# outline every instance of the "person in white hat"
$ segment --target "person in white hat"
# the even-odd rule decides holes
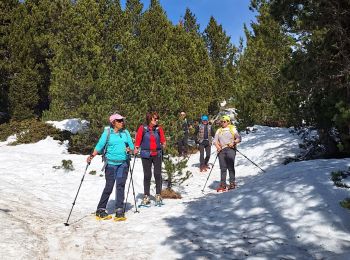
[[[124,117],[119,114],[114,114],[109,117],[110,126],[105,128],[104,131],[98,141],[92,154],[87,159],[88,164],[98,154],[102,154],[105,159],[105,177],[106,181],[104,189],[97,207],[96,218],[100,220],[110,219],[111,218],[106,209],[109,198],[113,190],[114,184],[116,185],[116,218],[123,217],[124,195],[125,185],[128,174],[128,154],[126,154],[135,148],[128,130],[124,129]]]

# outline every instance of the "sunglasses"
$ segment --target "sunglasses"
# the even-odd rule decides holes
[[[159,120],[159,118],[157,116],[156,118],[152,118],[155,120]]]
[[[220,121],[220,123],[227,123],[229,121]]]
[[[119,123],[121,123],[125,121],[122,119],[116,119],[115,121]]]

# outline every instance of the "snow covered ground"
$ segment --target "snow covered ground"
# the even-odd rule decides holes
[[[350,196],[350,190],[335,187],[330,179],[331,171],[346,170],[350,165],[350,159],[306,161],[282,165],[283,159],[298,153],[298,136],[289,134],[288,129],[272,128],[257,126],[257,131],[243,136],[243,141],[239,146],[239,151],[251,159],[267,172],[262,172],[238,153],[236,163],[237,189],[226,193],[217,194],[215,190],[219,180],[219,165],[215,164],[204,193],[200,192],[209,174],[198,172],[199,154],[191,155],[187,168],[194,174],[178,189],[184,198],[180,200],[165,200],[165,206],[139,209],[140,213],[135,213],[133,195],[130,189],[126,222],[96,221],[93,215],[104,186],[104,178],[99,176],[102,165],[100,158],[95,158],[89,167],[69,221],[70,226],[64,226],[86,167],[86,156],[68,154],[66,147],[49,137],[35,144],[8,146],[4,142],[0,144],[0,259],[350,259],[350,211],[339,206],[339,201]],[[137,200],[141,200],[143,189],[143,178],[141,162],[138,158],[135,163],[134,180]],[[67,172],[52,166],[61,166],[62,160],[72,160],[75,170]],[[108,204],[109,212],[114,211],[114,192]],[[97,170],[97,175],[87,174],[92,170]],[[210,163],[216,158],[213,153]]]

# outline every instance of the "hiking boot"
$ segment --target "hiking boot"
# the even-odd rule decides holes
[[[228,188],[228,190],[235,189],[236,187],[236,183],[235,182],[231,182]]]
[[[125,215],[123,211],[123,208],[118,208],[116,211],[115,218],[124,218]]]
[[[155,199],[155,206],[162,207],[160,206],[164,205],[162,201],[162,198],[160,194],[156,194]]]
[[[162,198],[160,194],[156,194],[155,198],[156,204],[161,204],[162,202]]]
[[[98,209],[96,212],[96,219],[99,220],[107,220],[112,218],[112,216],[108,214],[106,210],[104,209]]]
[[[144,198],[142,200],[141,205],[145,206],[150,204],[150,202],[151,204],[150,199],[148,195],[144,195]]]
[[[217,192],[223,192],[227,190],[226,184],[222,183],[221,183],[217,189]]]
[[[118,208],[116,211],[115,218],[114,216],[114,221],[124,221],[126,220],[125,215],[123,208]]]

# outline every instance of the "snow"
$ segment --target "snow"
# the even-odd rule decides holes
[[[71,132],[74,134],[75,134],[80,131],[82,131],[88,127],[88,121],[79,119],[77,118],[73,118],[75,119],[68,119],[61,121],[48,121],[45,123],[51,124],[55,127],[61,130],[66,130]]]
[[[202,190],[209,173],[198,172],[199,154],[191,155],[187,168],[194,174],[177,189],[184,198],[180,200],[164,200],[164,207],[139,208],[139,213],[135,213],[133,194],[130,188],[125,222],[96,221],[93,215],[104,186],[104,178],[99,176],[102,165],[100,157],[95,158],[85,174],[87,156],[67,154],[67,144],[61,144],[49,137],[34,144],[7,146],[3,143],[0,147],[0,228],[2,232],[0,240],[0,259],[191,259],[350,259],[350,211],[341,207],[338,202],[350,196],[350,190],[334,186],[330,178],[332,171],[347,170],[350,165],[350,159],[304,161],[283,165],[284,158],[298,154],[298,136],[289,133],[289,129],[254,126],[258,131],[243,136],[243,142],[238,146],[239,151],[263,169],[265,174],[238,152],[236,162],[237,189],[226,193],[216,193],[220,172],[216,161],[203,194]],[[143,173],[140,159],[136,159],[133,177],[138,204],[143,194]],[[74,171],[57,170],[52,166],[60,166],[63,160],[73,160]],[[70,226],[64,226],[80,184],[81,188],[69,220]],[[111,213],[114,209],[114,191],[107,207]],[[213,150],[210,162],[214,162],[216,156]],[[71,127],[75,128],[74,123],[67,121]],[[97,175],[88,174],[96,169]],[[153,182],[151,194],[155,194]]]

